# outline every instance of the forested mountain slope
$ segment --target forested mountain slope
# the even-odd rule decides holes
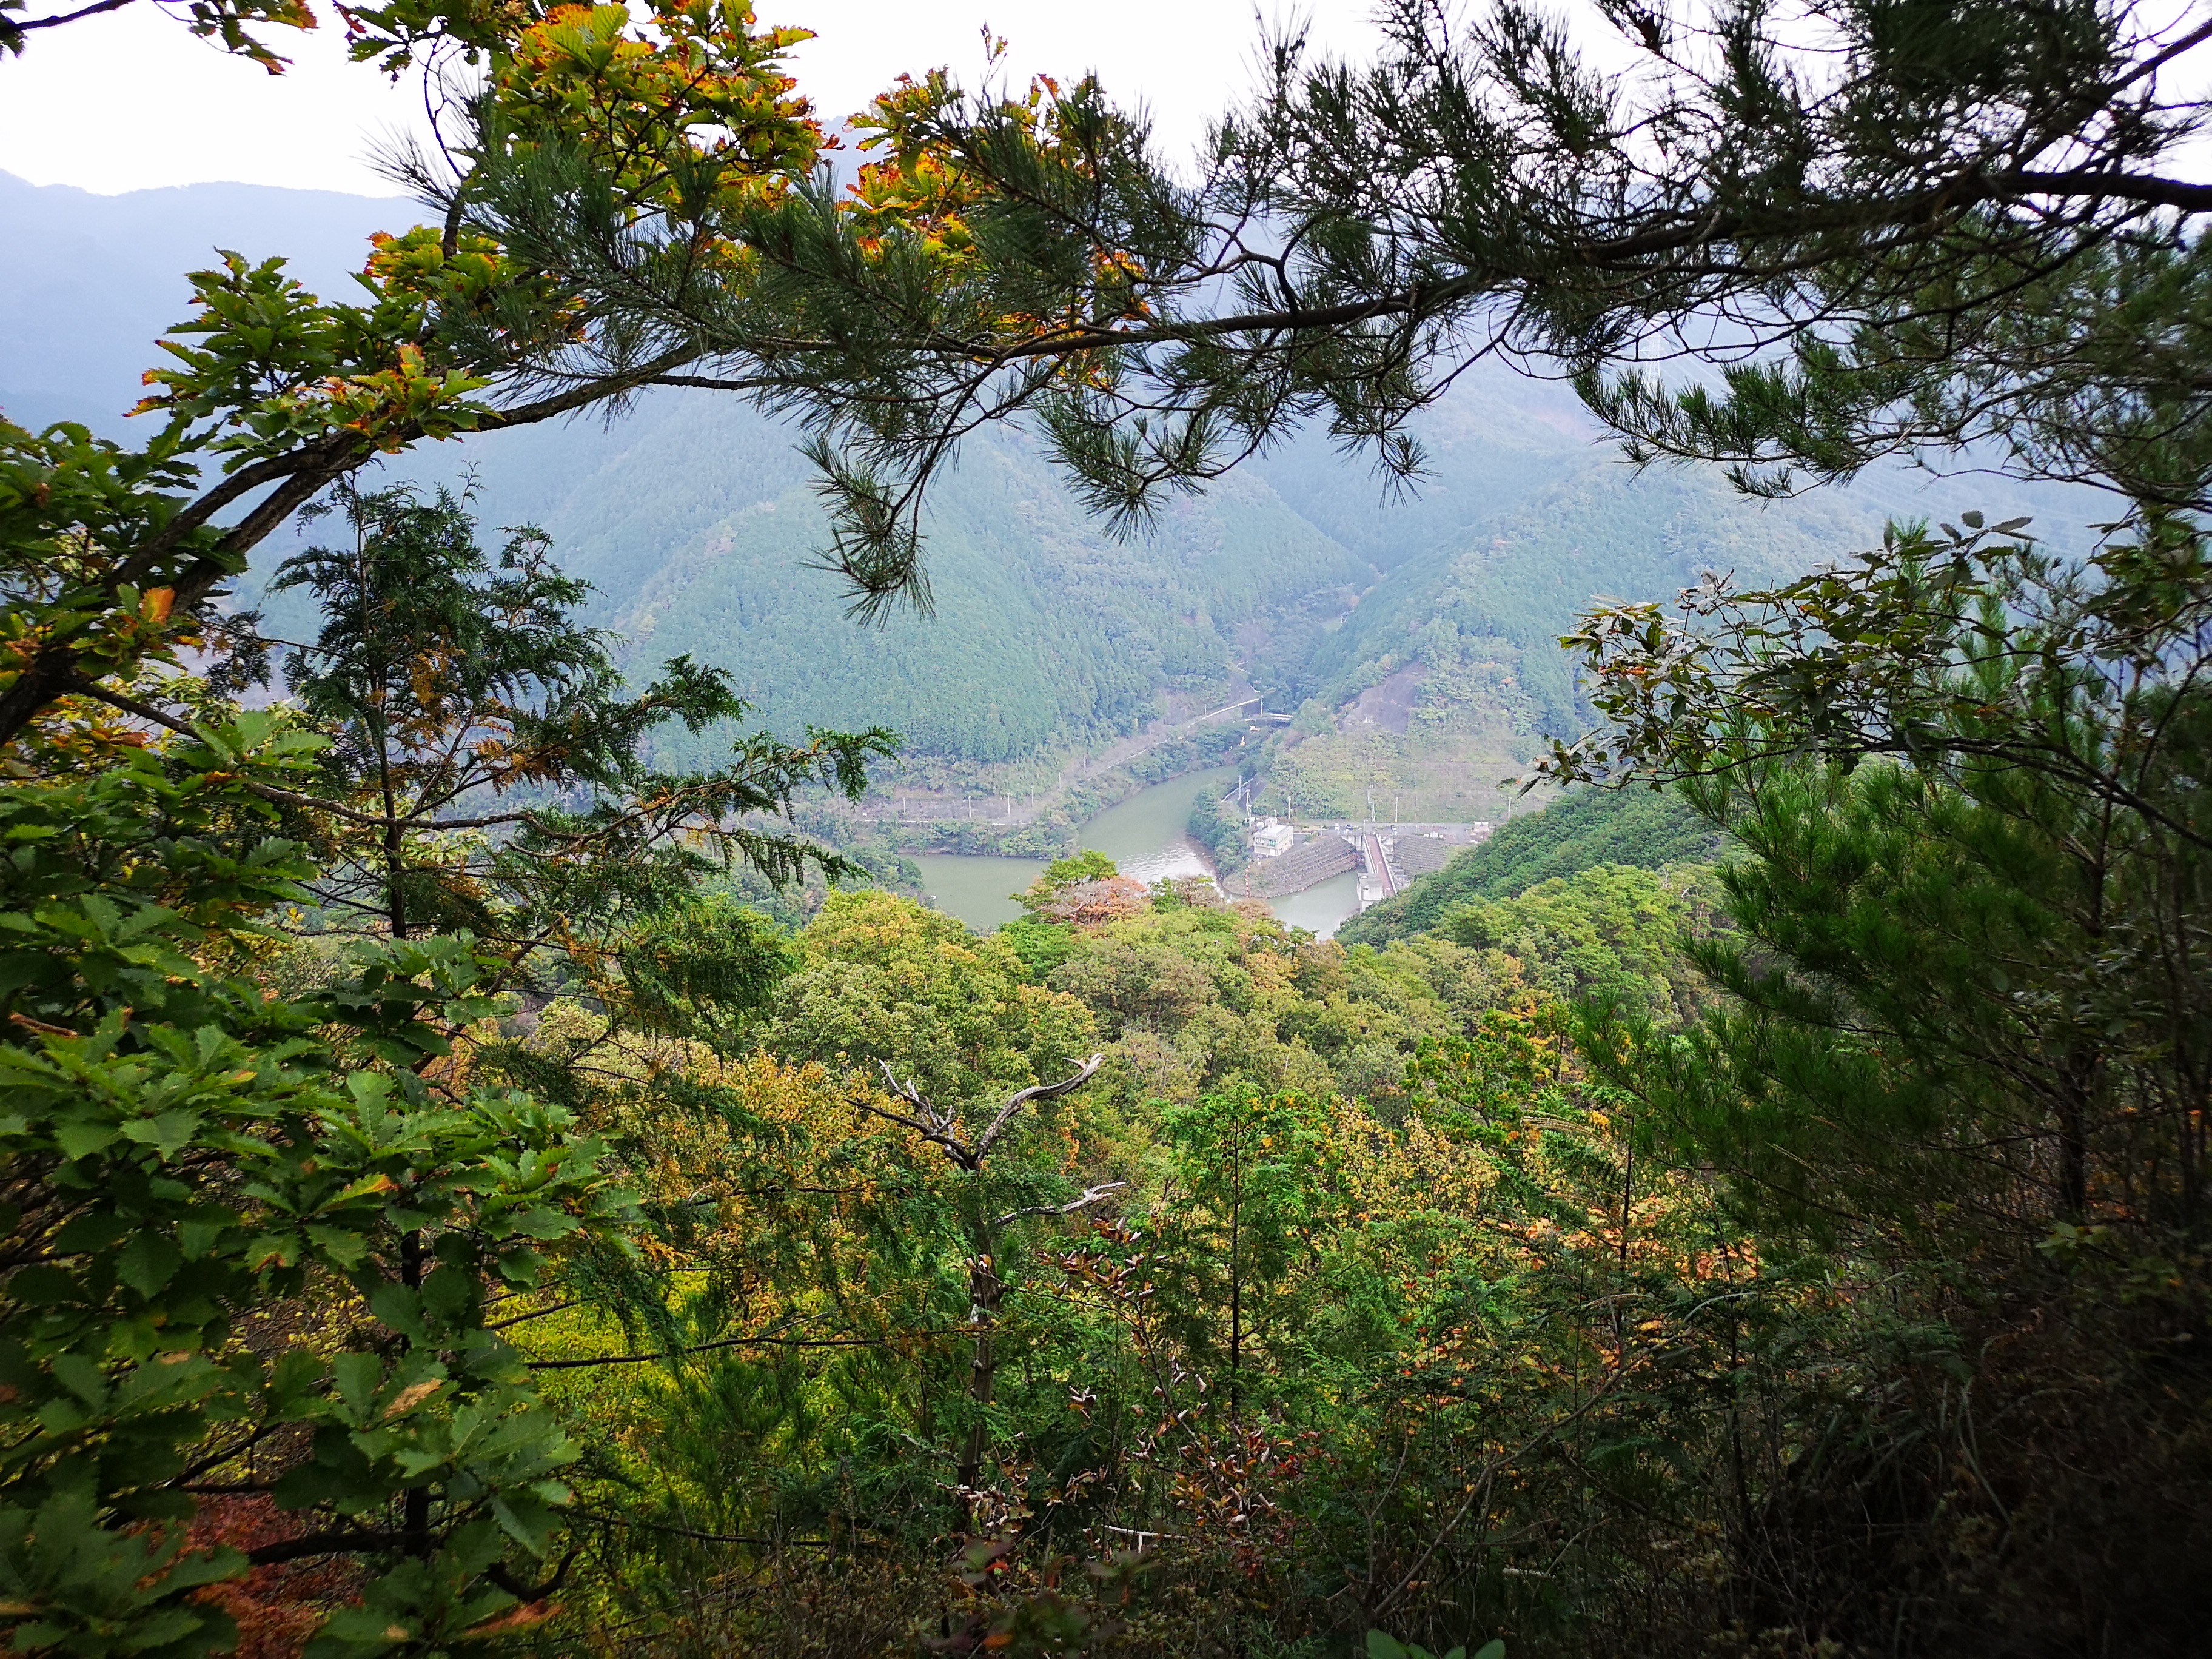
[[[894,723],[917,750],[988,762],[1006,761],[1068,741],[1093,741],[1151,719],[1161,688],[1186,692],[1203,707],[1227,699],[1238,630],[1298,612],[1316,591],[1331,599],[1373,580],[1371,568],[1286,507],[1259,478],[1239,478],[1169,514],[1152,538],[1117,544],[1082,515],[1018,434],[999,434],[972,442],[929,518],[933,615],[900,609],[879,628],[855,627],[831,578],[799,567],[823,534],[813,493],[797,479],[702,525],[655,562],[601,578],[639,654],[657,659],[683,652],[728,666],[778,725]],[[679,445],[750,418],[725,405],[699,409],[700,428],[684,424]]]
[[[1555,638],[1595,594],[1664,597],[1710,566],[1762,580],[1848,553],[1879,535],[1878,492],[1832,493],[1771,506],[1741,500],[1710,473],[1625,467],[1562,387],[1493,368],[1470,375],[1419,424],[1430,467],[1416,491],[1390,497],[1363,464],[1310,432],[1164,514],[1151,533],[1118,542],[1079,509],[1026,436],[1001,431],[972,440],[934,497],[928,521],[933,615],[901,611],[878,629],[853,624],[835,579],[809,566],[823,538],[820,510],[793,434],[728,398],[697,392],[651,393],[611,425],[592,419],[435,446],[394,470],[426,483],[471,480],[484,523],[536,522],[553,534],[563,568],[595,585],[592,618],[624,637],[623,655],[641,671],[681,653],[729,669],[774,726],[896,726],[913,754],[988,764],[1100,744],[1176,706],[1188,711],[1252,692],[1306,716],[1267,757],[1280,782],[1312,811],[1356,812],[1370,789],[1400,793],[1407,817],[1480,817],[1537,733],[1577,727],[1575,685]],[[104,198],[0,178],[0,270],[11,301],[0,324],[0,408],[19,421],[79,418],[114,430],[187,292],[179,275],[231,247],[252,258],[286,248],[309,284],[339,289],[374,230],[411,217],[404,202],[225,185]],[[300,545],[296,532],[263,549],[264,572]],[[295,622],[278,595],[271,626]]]
[[[1662,465],[1636,472],[1607,450],[1585,447],[1558,460],[1540,489],[1412,552],[1316,651],[1308,670],[1317,694],[1338,704],[1410,659],[1424,665],[1424,684],[1416,718],[1494,698],[1513,710],[1526,730],[1565,731],[1577,722],[1572,672],[1555,638],[1593,596],[1668,598],[1709,568],[1734,573],[1748,586],[1789,577],[1880,537],[1880,520],[1839,491],[1772,505],[1738,496],[1713,471]]]
[[[1581,788],[1558,799],[1546,810],[1502,823],[1488,841],[1458,854],[1445,867],[1415,880],[1405,892],[1372,906],[1340,927],[1337,937],[1345,943],[1380,945],[1440,928],[1455,911],[1474,901],[1512,899],[1540,884],[1608,865],[1655,871],[1677,865],[1709,863],[1721,852],[1722,838],[1711,823],[1673,793],[1639,788],[1610,791]]]

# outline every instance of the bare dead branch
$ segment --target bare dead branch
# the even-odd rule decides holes
[[[990,1151],[1023,1107],[1036,1100],[1053,1098],[1067,1094],[1088,1080],[1103,1063],[1103,1053],[1094,1053],[1069,1077],[1055,1083],[1035,1085],[1020,1091],[1012,1097],[975,1144],[975,1156],[978,1161]]]
[[[1055,1217],[1076,1213],[1099,1201],[1113,1193],[1125,1188],[1127,1183],[1117,1181],[1087,1188],[1080,1197],[1066,1204],[1057,1206],[1034,1206],[1010,1212],[998,1218],[994,1225],[1003,1227],[1018,1219],[1035,1217]]]

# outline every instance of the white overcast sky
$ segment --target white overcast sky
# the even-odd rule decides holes
[[[295,63],[281,78],[198,40],[152,0],[137,0],[122,9],[35,36],[24,57],[0,56],[0,168],[36,184],[65,184],[106,193],[217,179],[392,195],[368,158],[380,136],[422,125],[418,83],[390,84],[368,67],[348,64],[328,0],[311,0],[327,20],[319,32],[264,31]],[[1302,16],[1317,48],[1334,55],[1365,58],[1379,45],[1372,0],[757,0],[763,21],[811,27],[817,35],[792,55],[801,88],[830,122],[853,112],[899,74],[944,65],[973,85],[982,65],[981,27],[1009,41],[1014,74],[1099,72],[1118,100],[1146,104],[1170,155],[1188,155],[1208,119],[1250,87],[1261,27]],[[2140,17],[2175,28],[2212,10],[2212,0],[2141,0]],[[2166,79],[2197,96],[2212,79],[2212,48],[2196,52]],[[1623,50],[1611,29],[1578,28],[1583,46],[1615,58]],[[2204,177],[2212,135],[2200,135],[2185,155],[2191,176]],[[1558,0],[1570,16],[1586,11],[1586,0]],[[33,15],[60,8],[33,3]]]
[[[295,61],[281,78],[203,44],[149,0],[34,37],[23,58],[0,57],[0,168],[36,184],[67,184],[105,193],[218,179],[384,195],[393,192],[367,160],[380,135],[421,125],[419,87],[392,87],[369,68],[347,64],[334,18],[312,35],[271,29],[264,35]],[[1146,102],[1171,155],[1188,151],[1208,118],[1249,86],[1262,18],[1309,17],[1315,44],[1347,56],[1365,56],[1374,45],[1370,0],[1309,0],[1294,11],[1229,0],[759,0],[763,21],[802,25],[817,34],[793,56],[801,87],[831,121],[855,111],[898,74],[945,64],[972,84],[982,63],[982,27],[1011,42],[1010,64],[1018,74],[1099,72],[1121,101]]]

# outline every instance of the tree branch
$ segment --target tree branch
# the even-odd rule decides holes
[[[1060,1081],[1026,1088],[1012,1096],[976,1142],[975,1155],[978,1161],[990,1151],[1021,1109],[1033,1101],[1057,1097],[1072,1091],[1091,1079],[1103,1062],[1103,1053],[1094,1053],[1070,1076]]]
[[[203,736],[193,726],[171,716],[156,707],[79,678],[66,692],[101,702],[198,742]],[[382,816],[362,812],[319,797],[249,779],[239,779],[240,785],[250,792],[276,803],[293,805],[326,813],[364,827],[384,829],[391,822]],[[518,812],[463,819],[431,819],[428,827],[442,830],[497,827],[527,821],[530,812]]]
[[[0,40],[12,34],[18,36],[32,31],[65,25],[94,15],[117,10],[130,3],[132,0],[95,0],[95,3],[68,14],[27,21],[0,18]]]
[[[258,1566],[323,1555],[386,1553],[400,1549],[404,1540],[398,1534],[359,1529],[344,1529],[316,1533],[267,1545],[247,1552],[248,1561]]]
[[[100,592],[111,598],[125,586],[142,585],[159,571],[161,560],[219,511],[263,483],[278,483],[279,487],[221,537],[216,553],[195,558],[173,580],[173,614],[187,613],[233,573],[233,559],[253,549],[331,482],[367,463],[379,451],[352,431],[327,435],[296,451],[250,464],[203,494],[144,540],[100,583]],[[494,410],[477,422],[475,430],[487,431],[536,423],[627,392],[700,356],[702,347],[690,341],[635,367],[505,410]],[[12,742],[42,710],[71,690],[77,676],[76,638],[84,624],[46,642],[0,697],[0,745]],[[404,445],[421,439],[418,428],[396,434]]]
[[[1036,1206],[1016,1210],[999,1217],[995,1224],[1002,1228],[1016,1220],[1033,1217],[1052,1217],[1069,1215],[1085,1209],[1115,1192],[1124,1189],[1127,1183],[1117,1181],[1087,1188],[1080,1197],[1067,1204],[1058,1206]]]
[[[882,1346],[895,1342],[965,1334],[958,1330],[930,1330],[881,1337],[813,1339],[780,1338],[765,1336],[726,1338],[662,1352],[525,1362],[528,1370],[550,1370],[651,1363],[703,1352],[742,1346],[779,1346],[803,1349],[825,1349]]]

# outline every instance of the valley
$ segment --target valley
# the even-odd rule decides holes
[[[991,27],[968,79],[956,1],[340,6],[296,0],[0,0],[0,164],[81,184],[246,177],[402,182],[411,201],[210,182],[110,195],[0,179],[0,1642],[37,1659],[2196,1659],[2212,1529],[2212,186],[2201,174],[2212,0],[1539,6],[1382,0],[1366,46],[1335,59],[1328,16],[1015,6],[1065,27],[1047,76]],[[362,130],[337,86],[422,106],[349,173],[321,147]],[[898,58],[857,94],[823,65],[860,37]]]
[[[1748,584],[1790,576],[1878,540],[1882,514],[1987,501],[1991,482],[1942,484],[1898,472],[1800,501],[1747,501],[1709,471],[1625,466],[1565,388],[1496,368],[1473,372],[1414,424],[1427,464],[1416,489],[1391,498],[1367,471],[1310,433],[1164,511],[1148,532],[1116,540],[1069,496],[1034,437],[1001,429],[969,440],[927,515],[928,603],[855,628],[834,578],[813,567],[827,532],[795,432],[710,392],[650,391],[617,416],[452,441],[387,465],[382,477],[465,486],[483,523],[541,526],[564,570],[593,586],[587,611],[637,677],[679,655],[727,671],[771,730],[893,728],[903,750],[857,809],[820,805],[812,830],[838,844],[901,853],[1049,858],[1079,845],[1079,824],[1174,773],[1228,763],[1251,781],[1254,808],[1324,821],[1381,816],[1449,823],[1502,819],[1538,741],[1588,724],[1559,635],[1595,597],[1664,598],[1712,568]],[[76,418],[118,433],[152,344],[90,323],[89,303],[144,333],[180,311],[187,224],[203,247],[285,248],[306,278],[333,289],[373,228],[405,217],[404,203],[221,185],[106,198],[0,180],[0,234],[25,277],[0,331],[0,405],[19,419]],[[313,537],[296,526],[266,543],[234,603],[262,609],[278,638],[304,626],[295,597],[263,592],[268,572]],[[694,764],[726,738],[716,730],[662,738],[663,763]],[[1281,723],[1189,722],[1245,699]]]

